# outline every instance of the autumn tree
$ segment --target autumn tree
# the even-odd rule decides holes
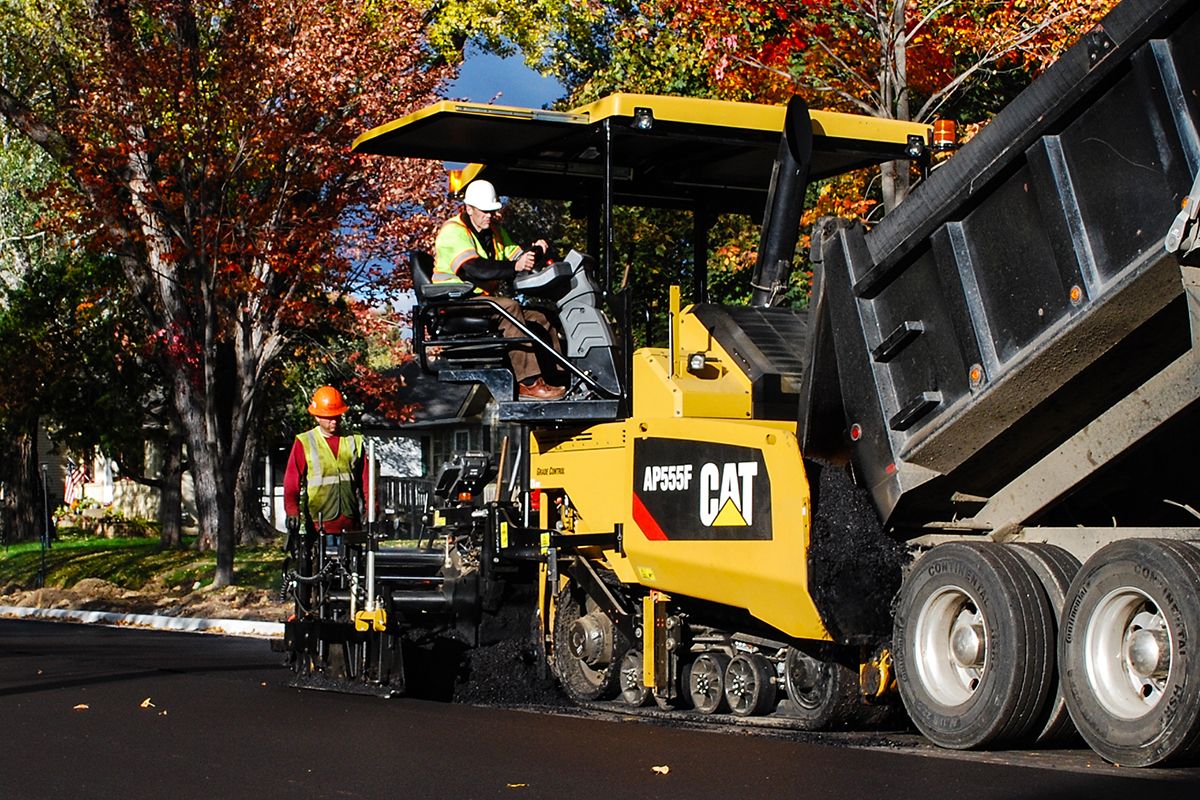
[[[402,0],[351,0],[239,3],[210,0],[71,0],[47,5],[5,0],[0,6],[0,37],[5,58],[0,80],[0,113],[66,171],[71,189],[57,194],[59,219],[70,222],[91,248],[114,256],[148,326],[152,356],[165,379],[188,447],[202,539],[217,550],[216,586],[232,582],[236,485],[260,426],[265,388],[276,378],[283,358],[309,324],[342,314],[342,298],[372,281],[371,265],[385,262],[433,223],[431,217],[413,213],[424,206],[435,214],[441,184],[440,165],[353,157],[347,149],[356,134],[431,101],[447,72],[428,58],[420,13]]]
[[[160,536],[165,547],[180,545],[182,439],[162,379],[146,358],[144,323],[127,292],[115,259],[86,252],[45,223],[46,201],[60,176],[44,153],[0,121],[0,132],[7,133],[0,156],[0,382],[0,446],[14,456],[3,462],[5,528],[15,540],[36,536],[44,502],[34,444],[40,428],[69,452],[83,458],[99,449],[116,462],[122,476],[160,490]],[[157,441],[164,456],[161,468],[147,470],[145,460],[147,439]],[[52,500],[56,490],[46,487]]]
[[[156,346],[146,335],[145,320],[131,299],[116,259],[84,252],[62,286],[71,287],[70,306],[59,313],[59,324],[67,326],[52,355],[63,366],[41,384],[36,399],[44,425],[52,440],[68,452],[85,456],[99,451],[115,463],[121,477],[157,491],[160,544],[164,547],[182,546],[182,481],[184,469],[183,433],[169,395],[169,389],[154,362]]]
[[[793,0],[782,2],[754,0],[724,6],[700,0],[655,0],[661,18],[670,20],[671,32],[684,36],[701,51],[720,95],[735,99],[781,102],[794,93],[803,94],[813,106],[899,120],[926,122],[937,116],[967,111],[973,123],[989,117],[1115,5],[1116,0]],[[883,167],[881,189],[884,206],[890,210],[909,192],[911,174],[908,162],[897,161]]]

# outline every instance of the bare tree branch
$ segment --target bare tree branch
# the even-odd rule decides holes
[[[44,150],[58,163],[62,163],[69,158],[70,147],[66,139],[59,131],[43,121],[31,108],[23,103],[4,86],[0,86],[0,114],[15,128]]]
[[[1007,39],[1003,39],[993,45],[974,63],[946,85],[931,95],[914,117],[915,120],[925,120],[932,109],[939,107],[972,76],[984,68],[999,61],[1006,53],[1027,43],[1049,27],[1071,16],[1072,12],[1068,11],[1045,19],[1035,26]]]
[[[911,42],[921,30],[924,27],[942,10],[951,4],[953,0],[942,0],[927,12],[911,29],[907,31],[906,41]]]

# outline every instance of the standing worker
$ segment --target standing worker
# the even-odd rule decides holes
[[[492,184],[484,180],[475,180],[466,187],[462,212],[444,223],[436,236],[434,272],[431,279],[436,283],[473,283],[477,292],[486,295],[508,314],[534,331],[541,330],[553,348],[561,353],[557,331],[542,312],[522,307],[515,299],[496,295],[499,282],[512,280],[515,274],[535,269],[538,248],[545,254],[548,250],[547,241],[538,239],[528,251],[516,245],[497,219],[502,205]],[[542,376],[554,363],[544,349],[528,343],[515,343],[508,346],[508,357],[518,384],[518,394],[521,399],[552,400],[561,398],[565,393],[565,387],[549,385]],[[495,314],[502,337],[516,339],[525,338],[526,334],[503,314]]]
[[[309,531],[333,534],[361,528],[362,514],[367,467],[361,434],[339,435],[340,418],[348,409],[340,392],[332,386],[322,386],[315,391],[307,410],[316,420],[318,426],[296,436],[287,463],[284,481],[284,506],[289,537],[299,532],[303,513]]]

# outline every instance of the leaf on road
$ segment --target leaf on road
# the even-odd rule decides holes
[[[144,709],[157,707],[151,702],[151,698],[147,697],[140,703],[140,707]]]
[[[652,771],[656,773],[661,775],[665,775],[669,773],[670,769],[669,765],[663,765],[659,766],[651,766]]]
[[[80,703],[74,706],[72,710],[87,710],[91,707],[87,704]]]

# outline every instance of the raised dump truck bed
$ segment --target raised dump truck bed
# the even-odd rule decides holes
[[[1195,499],[1197,483],[1187,466],[1196,443],[1195,348],[1179,255],[1164,248],[1164,239],[1200,169],[1200,49],[1200,15],[1194,3],[1126,1],[1090,33],[872,231],[836,221],[825,224],[818,253],[825,274],[819,312],[834,344],[845,418],[853,428],[852,456],[885,519],[910,527],[953,519],[987,530],[1043,518],[1056,524],[1113,525],[1197,524],[1185,511],[1162,501]],[[1091,478],[1107,479],[1105,497],[1053,514],[1058,502]],[[802,436],[813,443],[830,422],[813,408],[801,419]],[[1136,467],[1115,498],[1105,472],[1123,463]],[[1037,464],[1037,492],[1017,480]],[[1150,443],[1156,451],[1149,463],[1136,455],[1138,443]],[[1154,434],[1170,429],[1170,444]]]
[[[1200,284],[1194,219],[1200,187],[1200,5],[1184,0],[1126,0],[872,231],[841,221],[822,222],[813,252],[820,277],[799,433],[806,454],[828,453],[852,461],[891,534],[918,547],[896,602],[892,642],[899,690],[911,718],[929,739],[960,749],[1006,741],[1061,742],[1073,725],[1104,758],[1125,765],[1148,765],[1200,755],[1200,664],[1192,644],[1200,635],[1200,486],[1192,460],[1200,442]]]

